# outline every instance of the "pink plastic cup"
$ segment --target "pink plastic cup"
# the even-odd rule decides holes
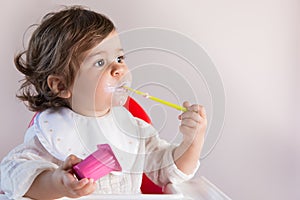
[[[97,180],[106,175],[112,171],[121,171],[122,169],[120,165],[112,151],[111,147],[107,144],[99,144],[101,145],[97,145],[98,150],[97,150],[90,155],[79,163],[73,166],[73,171],[76,176],[79,180],[83,178],[91,178],[95,180]]]

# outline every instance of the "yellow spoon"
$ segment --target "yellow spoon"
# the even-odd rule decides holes
[[[184,112],[188,110],[184,107],[178,105],[161,99],[150,95],[147,93],[142,92],[126,86],[123,86],[123,88],[124,88],[135,93],[139,95],[142,95],[144,97],[160,103],[176,109],[180,111],[183,111]]]

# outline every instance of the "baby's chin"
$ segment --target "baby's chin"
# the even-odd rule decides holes
[[[126,93],[114,93],[112,97],[111,105],[112,107],[123,106],[126,102],[128,98],[128,94]]]

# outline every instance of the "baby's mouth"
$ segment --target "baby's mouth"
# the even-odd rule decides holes
[[[115,92],[122,93],[127,92],[127,89],[124,87],[128,87],[130,86],[130,82],[126,81],[125,82],[121,82],[121,83],[114,86],[108,86],[107,88],[109,92]]]
[[[125,83],[127,82],[121,84],[117,86],[116,87],[116,88],[115,92],[127,92],[127,91],[124,86],[128,85]]]

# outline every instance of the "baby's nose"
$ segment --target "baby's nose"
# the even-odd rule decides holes
[[[128,67],[124,64],[116,63],[114,64],[113,64],[111,72],[111,75],[114,77],[121,77],[128,72]]]

